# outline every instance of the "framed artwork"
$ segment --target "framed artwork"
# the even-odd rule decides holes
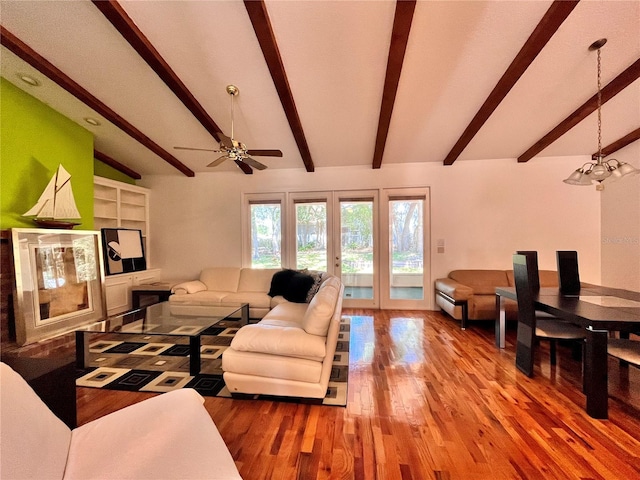
[[[141,230],[120,228],[102,228],[102,240],[104,251],[105,267],[107,275],[136,272],[137,271],[146,270],[146,263],[143,240]]]
[[[84,231],[16,228],[11,231],[12,246],[16,279],[14,301],[17,343],[24,345],[72,331],[80,326],[106,318],[106,300],[104,288],[104,274],[100,233],[96,231]]]

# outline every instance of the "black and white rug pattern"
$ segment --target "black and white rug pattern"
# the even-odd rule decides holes
[[[125,334],[101,334],[90,342],[90,368],[80,372],[76,382],[76,386],[117,390],[163,393],[180,388],[193,388],[204,396],[231,397],[223,379],[221,365],[223,352],[230,344],[238,328],[235,321],[222,321],[210,328],[201,338],[201,373],[195,376],[189,375],[189,346],[187,337],[152,335],[131,333]],[[327,393],[322,402],[323,405],[345,406],[347,402],[347,387],[349,360],[350,317],[342,317],[338,342]],[[262,395],[246,396],[242,398],[259,399]],[[281,397],[283,401],[297,400]],[[275,397],[264,397],[273,400]]]

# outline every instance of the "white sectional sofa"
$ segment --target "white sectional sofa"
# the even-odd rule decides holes
[[[159,395],[110,414],[71,430],[52,413],[21,376],[4,363],[0,363],[0,393],[1,397],[0,436],[0,476],[4,479],[173,479],[222,480],[241,479],[232,457],[210,416],[203,405],[203,399],[194,389],[182,389]]]
[[[181,283],[172,287],[172,294],[169,298],[170,302],[197,304],[226,303],[249,303],[249,317],[253,319],[262,319],[275,305],[284,300],[281,296],[273,298],[268,295],[273,275],[282,269],[257,269],[234,267],[210,267],[202,270],[199,279]]]
[[[337,277],[325,274],[318,290],[309,303],[295,303],[280,299],[275,300],[277,304],[258,323],[244,326],[237,332],[229,348],[224,351],[222,361],[225,382],[231,394],[261,394],[322,399],[326,394],[339,335],[344,287]]]

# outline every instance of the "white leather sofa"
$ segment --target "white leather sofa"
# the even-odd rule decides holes
[[[273,275],[281,269],[257,269],[234,267],[210,267],[202,270],[199,279],[181,283],[172,287],[172,294],[169,298],[169,302],[197,304],[242,303],[249,303],[249,316],[253,319],[261,319],[276,305],[284,299],[277,297],[273,298],[268,295]]]
[[[221,358],[224,380],[231,394],[261,394],[322,399],[326,394],[339,335],[344,287],[337,277],[325,275],[318,291],[308,304],[282,301],[266,314],[260,322],[241,327]]]
[[[157,396],[115,412],[71,430],[48,409],[23,378],[6,364],[0,363],[1,416],[0,421],[0,478],[5,479],[177,479],[241,479],[233,460],[217,429],[203,405],[203,399],[194,389],[181,389]]]

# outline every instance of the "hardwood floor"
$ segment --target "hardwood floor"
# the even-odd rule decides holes
[[[270,401],[235,400],[207,397],[205,402],[244,479],[504,479],[640,479],[640,369],[622,368],[611,358],[609,366],[610,383],[609,420],[592,420],[584,410],[585,398],[581,392],[580,363],[572,358],[570,347],[559,346],[557,366],[550,367],[548,349],[543,341],[536,356],[535,378],[530,379],[515,370],[515,331],[510,324],[505,351],[494,347],[493,323],[471,325],[465,332],[447,316],[434,312],[344,310],[344,314],[352,316],[348,405],[343,408]],[[146,398],[150,395],[78,388],[78,417],[80,424]]]

